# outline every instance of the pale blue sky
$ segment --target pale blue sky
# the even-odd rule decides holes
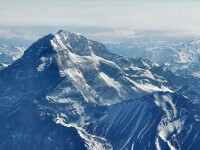
[[[148,0],[125,0],[121,1],[113,0],[98,0],[100,1],[90,0],[24,0],[8,0],[4,1],[0,1],[0,25],[64,25],[87,26],[112,27],[117,28],[135,29],[144,30],[179,30],[195,32],[200,32],[199,25],[200,27],[200,2],[193,0]]]
[[[92,35],[94,37],[109,37],[110,35],[115,36],[127,37],[138,36],[136,31],[160,31],[169,32],[170,36],[176,35],[185,36],[189,35],[200,36],[200,0],[33,0],[0,0],[0,26],[44,26],[66,27],[70,26],[83,27],[90,27],[109,28],[115,30],[106,30],[102,32],[98,32]],[[7,38],[18,37],[18,35],[13,34],[10,29],[3,29],[0,27],[0,36],[9,36]],[[22,33],[21,34],[26,36],[23,38],[31,38],[36,39],[37,35],[27,32],[26,34]]]

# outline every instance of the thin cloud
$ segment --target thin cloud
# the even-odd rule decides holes
[[[39,38],[41,36],[31,34],[30,32],[24,32],[19,34],[15,33],[8,29],[0,29],[0,37],[2,38],[9,39],[20,38],[26,40],[35,40]]]
[[[123,29],[117,29],[115,30],[108,30],[110,31],[106,30],[108,31],[97,32],[92,34],[94,38],[95,37],[109,37],[124,38],[138,38],[136,37],[141,36],[138,31],[127,30]]]
[[[8,39],[16,38],[18,36],[10,31],[11,30],[5,29],[0,29],[0,37],[2,37]]]
[[[8,2],[0,2],[0,16],[0,25],[29,26],[39,26],[43,25],[48,26],[77,26],[84,27],[88,26],[99,27],[105,27],[115,29],[124,29],[134,31],[141,30],[139,31],[150,30],[177,31],[191,33],[195,33],[200,35],[200,30],[199,26],[200,22],[199,15],[200,17],[200,10],[199,8],[200,2],[193,0],[194,1],[184,0],[183,1],[177,0],[171,0],[167,1],[159,0],[128,0],[122,1],[116,0],[100,1],[84,0],[86,1],[76,0],[58,0],[29,1],[21,0],[20,2],[11,0],[8,0]],[[96,33],[96,36],[106,35],[112,34],[115,36],[135,36],[134,33],[121,31],[116,31],[112,33],[110,32]],[[25,37],[28,38],[38,38],[31,35]],[[11,34],[13,33],[8,33],[8,37],[16,36]]]

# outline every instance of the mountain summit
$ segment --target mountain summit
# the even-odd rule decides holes
[[[187,140],[187,148],[200,146],[198,145],[200,136],[198,131],[199,121],[198,106],[183,87],[182,78],[159,66],[142,59],[129,59],[108,51],[104,45],[80,35],[66,31],[60,30],[56,35],[50,34],[40,39],[27,49],[21,58],[0,72],[0,123],[0,142],[0,149],[29,149],[69,149],[90,149],[142,149],[164,149],[178,149],[186,146],[181,143],[182,139]],[[186,133],[188,128],[190,128],[190,133]],[[189,86],[185,81],[185,85]]]

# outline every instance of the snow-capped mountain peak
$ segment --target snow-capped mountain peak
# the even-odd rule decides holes
[[[67,31],[60,30],[54,37],[51,41],[53,48],[56,52],[56,56],[55,56],[59,69],[61,76],[63,77],[65,76],[71,78],[73,82],[77,88],[82,88],[78,91],[85,91],[82,93],[87,93],[88,95],[84,95],[87,101],[97,101],[95,100],[97,96],[100,102],[103,100],[110,103],[110,99],[109,95],[105,95],[101,89],[107,89],[107,93],[115,93],[116,97],[111,98],[113,99],[111,103],[117,102],[122,99],[129,99],[136,96],[135,94],[134,96],[130,93],[137,91],[139,96],[143,92],[150,91],[148,92],[159,91],[172,91],[163,85],[159,84],[161,82],[165,82],[163,78],[160,78],[149,71],[145,71],[141,69],[137,72],[142,76],[148,78],[157,82],[157,85],[153,85],[146,79],[140,79],[140,83],[133,81],[132,76],[128,74],[128,72],[135,71],[134,64],[127,59],[121,56],[115,54],[108,51],[104,45],[95,41],[90,40],[83,36]],[[93,80],[90,79],[90,74],[93,74]],[[112,74],[118,74],[117,78]],[[93,82],[95,81],[98,85]]]
[[[51,149],[62,149],[66,144],[71,145],[70,149],[130,149],[134,147],[145,149],[154,149],[157,147],[175,148],[183,146],[180,142],[179,138],[176,138],[177,142],[173,143],[172,138],[167,138],[173,133],[177,136],[184,133],[179,128],[188,127],[194,123],[195,127],[199,125],[196,120],[186,126],[184,117],[184,123],[180,123],[182,115],[199,116],[196,110],[199,105],[193,105],[189,99],[178,95],[183,94],[189,96],[187,92],[182,85],[183,79],[158,65],[153,64],[143,59],[129,59],[108,51],[104,45],[95,41],[89,39],[81,35],[61,30],[56,35],[50,34],[40,39],[27,49],[22,57],[6,68],[0,71],[0,123],[0,133],[4,133],[0,137],[0,149],[8,149],[9,141],[24,141],[18,144],[15,142],[9,145],[19,149],[32,146],[35,149],[53,141],[55,146]],[[70,137],[63,141],[61,135],[66,138],[65,133],[60,133],[62,130],[67,132]],[[38,135],[45,139],[45,143],[34,139]],[[9,120],[14,120],[18,122],[17,127]],[[155,137],[150,140],[146,134]],[[52,132],[44,129],[44,126],[49,128]],[[187,102],[191,107],[185,107]],[[191,141],[191,144],[199,142]],[[174,133],[176,129],[180,132]],[[190,131],[196,131],[196,128]],[[173,129],[169,129],[172,125]],[[192,106],[192,111],[189,110]]]

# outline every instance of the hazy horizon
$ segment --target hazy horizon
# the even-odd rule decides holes
[[[199,15],[200,17],[199,1],[195,0],[172,0],[167,1],[155,0],[146,1],[148,0],[127,0],[123,1],[115,0],[99,1],[83,0],[85,1],[77,0],[45,0],[41,1],[37,0],[33,1],[17,0],[19,1],[10,0],[0,2],[1,15],[0,20],[0,38],[4,41],[12,39],[23,40],[32,42],[49,33],[56,33],[59,29],[64,29],[83,34],[95,40],[104,41],[111,41],[114,39],[122,40],[129,39],[150,39],[175,38],[200,37],[200,30],[199,26],[200,22]]]
[[[200,13],[199,6],[200,2],[196,0],[172,0],[167,1],[155,0],[149,0],[151,1],[143,0],[133,0],[117,1],[119,0],[98,1],[84,0],[86,1],[76,0],[58,0],[60,1],[52,0],[45,0],[41,1],[37,0],[33,1],[17,0],[19,1],[8,0],[1,3],[0,7],[1,11],[0,25],[29,26],[42,26],[40,25],[49,26],[88,26],[99,27],[120,28],[132,30],[162,30],[171,31],[176,30],[186,32],[196,32],[200,33],[199,25],[200,21],[199,17]]]

